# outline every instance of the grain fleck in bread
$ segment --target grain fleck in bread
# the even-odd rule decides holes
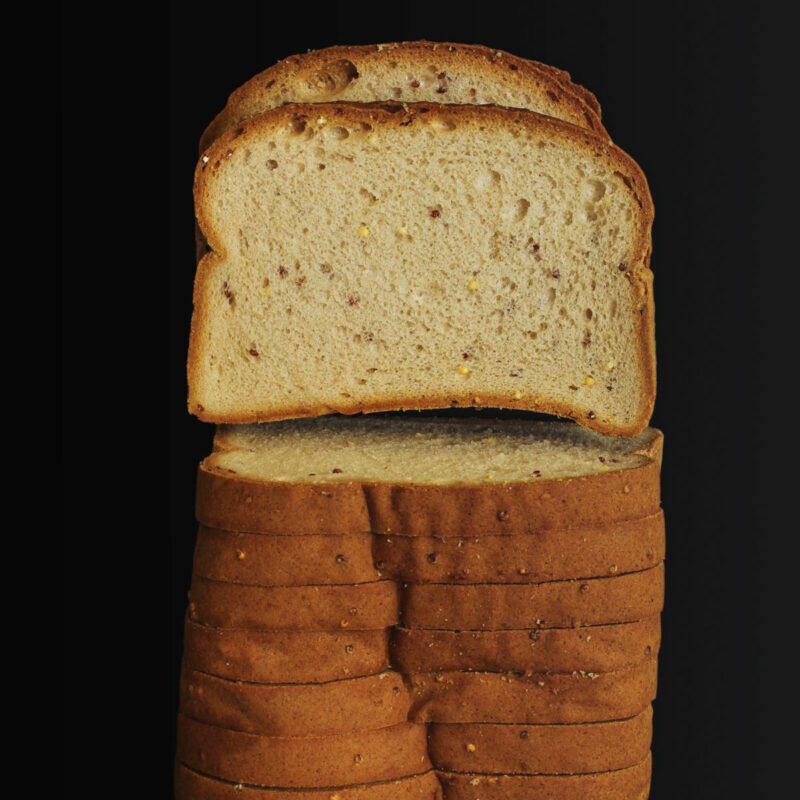
[[[649,753],[652,733],[652,707],[648,706],[644,711],[632,718],[599,723],[565,725],[431,724],[428,730],[429,753],[435,768],[449,772],[499,774],[576,774],[608,771],[633,766],[645,759]]]
[[[190,410],[205,421],[238,423],[367,411],[482,406],[535,410],[572,418],[588,428],[618,436],[637,436],[648,422],[656,394],[650,232],[653,210],[644,174],[627,154],[586,130],[533,112],[495,107],[341,103],[283,106],[253,117],[222,135],[201,158],[194,183],[197,221],[211,249],[198,264],[188,365]]]
[[[570,672],[576,669],[594,673],[614,671],[649,658],[656,660],[660,643],[660,617],[657,615],[635,622],[573,628],[546,628],[532,627],[524,630],[474,631],[427,630],[396,628],[392,631],[391,654],[392,665],[404,673],[451,671],[524,672]]]
[[[309,103],[338,101],[361,102],[400,100],[407,102],[438,102],[466,104],[489,104],[517,108],[525,108],[579,125],[608,137],[600,121],[600,108],[594,95],[572,82],[566,72],[498,50],[476,45],[418,41],[364,46],[336,46],[288,57],[255,76],[233,92],[223,110],[206,129],[200,141],[201,152],[224,132],[250,117],[286,103]]]
[[[201,723],[178,714],[177,760],[189,767],[211,776],[238,783],[287,788],[325,788],[391,780],[420,774],[429,770],[431,765],[427,755],[425,726],[405,723],[377,730],[315,737],[270,737],[230,730]]]
[[[649,755],[637,765],[618,770],[576,775],[483,775],[475,773],[448,773],[441,771],[437,773],[443,788],[443,800],[521,800],[526,797],[538,800],[626,800],[648,800],[651,772],[651,759]]]
[[[175,800],[329,800],[333,797],[339,800],[442,800],[441,787],[436,776],[432,771],[399,780],[337,788],[334,792],[330,789],[296,789],[288,790],[248,785],[213,778],[179,764],[175,773]]]
[[[537,533],[547,529],[603,524],[652,515],[660,509],[659,476],[663,436],[650,428],[634,441],[599,436],[568,423],[380,418],[371,416],[353,419],[327,418],[247,426],[219,426],[213,452],[199,467],[196,516],[203,525],[233,530],[277,534],[320,534],[366,532],[420,536],[462,536]]]

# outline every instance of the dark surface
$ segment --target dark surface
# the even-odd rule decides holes
[[[98,585],[73,581],[66,633],[92,642],[92,668],[106,676],[118,666],[126,688],[107,677],[104,698],[125,691],[124,713],[147,731],[134,747],[161,750],[146,759],[160,769],[159,782],[170,772],[182,627],[194,540],[193,497],[196,464],[210,449],[212,429],[186,414],[184,369],[195,262],[191,186],[198,137],[235,87],[281,57],[310,48],[422,38],[484,44],[561,67],[598,96],[613,140],[636,159],[648,177],[655,203],[654,255],[659,390],[653,423],[667,434],[662,486],[668,538],[667,593],[655,721],[653,800],[678,798],[760,797],[773,768],[762,752],[767,661],[774,652],[763,629],[768,538],[759,534],[775,523],[766,498],[765,452],[759,426],[741,424],[766,410],[757,407],[767,313],[754,274],[773,263],[757,242],[767,234],[766,138],[756,110],[766,102],[767,70],[761,64],[781,23],[724,11],[727,5],[699,4],[609,4],[469,2],[403,6],[353,2],[285,6],[277,19],[270,5],[174,7],[167,41],[163,19],[146,26],[121,70],[132,89],[123,99],[114,92],[113,46],[103,45],[103,70],[75,44],[81,20],[65,17],[65,86],[67,183],[78,188],[97,141],[102,152],[101,181],[128,196],[111,214],[101,192],[89,204],[114,219],[106,233],[128,273],[106,264],[101,295],[115,302],[100,309],[68,280],[67,303],[82,303],[65,342],[69,354],[83,348],[99,356],[68,372],[76,409],[86,409],[84,375],[107,380],[109,423],[123,414],[130,422],[131,465],[119,466],[127,482],[109,475],[112,530],[100,524],[98,538],[78,537],[71,545],[67,568],[89,565]],[[68,441],[68,513],[73,522],[93,516],[78,468],[89,444],[107,444],[77,425]],[[66,194],[65,229],[68,267],[92,218]],[[103,141],[106,116],[127,123],[131,141],[121,148]],[[119,378],[104,371],[121,349],[136,365]],[[143,676],[153,714],[143,722],[135,675]],[[82,709],[73,695],[70,720],[82,710],[95,725],[108,724],[103,712]],[[88,754],[68,724],[68,741],[79,766]],[[106,651],[83,622],[109,630]],[[70,659],[66,677],[87,673],[87,664]],[[164,61],[155,54],[169,46],[169,86]],[[126,633],[117,644],[113,632],[123,618]],[[170,448],[167,456],[161,426],[169,425]],[[163,783],[146,796],[167,796]],[[107,445],[120,447],[116,432]]]

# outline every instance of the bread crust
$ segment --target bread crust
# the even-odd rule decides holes
[[[401,618],[404,627],[441,630],[511,630],[523,628],[572,627],[636,621],[658,614],[662,610],[664,594],[664,563],[648,570],[611,577],[562,580],[538,584],[482,584],[474,585],[432,584],[408,584],[403,589],[401,603]]]
[[[653,275],[649,268],[653,208],[645,176],[633,159],[617,147],[583,128],[529,111],[490,106],[382,103],[288,104],[249,118],[217,139],[199,161],[195,174],[194,192],[197,221],[210,249],[198,264],[194,289],[194,303],[187,368],[189,388],[188,409],[202,421],[237,424],[316,416],[332,413],[352,414],[397,410],[479,406],[531,410],[574,420],[583,427],[611,436],[636,437],[646,428],[655,401],[655,361],[654,310],[652,290]],[[456,396],[400,393],[365,403],[343,398],[335,404],[323,405],[302,403],[268,410],[257,406],[230,413],[216,413],[205,408],[200,400],[204,333],[210,323],[206,299],[217,262],[225,256],[226,244],[211,224],[208,212],[211,202],[209,180],[237,147],[246,147],[251,138],[263,133],[272,134],[299,120],[313,122],[320,117],[353,126],[367,124],[378,130],[407,130],[414,126],[445,124],[455,115],[459,125],[528,132],[558,140],[575,149],[587,149],[606,161],[634,196],[642,211],[637,223],[632,258],[623,275],[631,284],[637,316],[635,327],[643,389],[635,415],[629,423],[619,423],[575,407],[561,399],[533,393],[519,400],[510,400],[508,395],[483,394],[477,401],[472,390]]]
[[[252,586],[214,581],[194,576],[189,596],[189,616],[193,621],[219,628],[244,628],[263,631],[300,630],[313,631],[356,630],[373,630],[390,627],[398,622],[398,585],[391,581],[378,581],[355,585],[283,587]]]
[[[373,553],[382,577],[414,583],[535,583],[579,577],[594,577],[640,571],[654,566],[664,560],[665,538],[663,511],[643,518],[583,527],[544,529],[534,534],[522,534],[438,537],[415,537],[396,534],[374,537]]]
[[[184,662],[188,667],[227,679],[267,683],[321,683],[347,678],[376,674],[389,668],[388,648],[389,630],[342,630],[329,632],[311,631],[255,631],[244,629],[222,629],[200,624],[190,619],[187,614],[184,632]]]
[[[534,797],[538,800],[636,800],[648,800],[651,775],[651,758],[649,754],[640,764],[619,770],[579,775],[521,775],[489,776],[470,773],[458,774],[439,771],[437,775],[442,783],[444,800],[517,800]]]
[[[449,671],[527,672],[610,672],[649,659],[657,659],[660,643],[660,615],[655,615],[640,621],[574,628],[533,628],[522,630],[488,631],[471,631],[423,630],[398,627],[393,629],[390,645],[391,663],[402,673]]]
[[[591,672],[517,674],[461,671],[444,671],[406,675],[412,695],[411,721],[421,723],[514,723],[557,724],[594,722],[628,718],[640,713],[655,699],[657,683],[657,665],[655,659],[648,659],[616,671],[596,673]]]
[[[599,723],[547,726],[480,724],[431,724],[427,730],[430,757],[436,769],[451,772],[493,774],[578,774],[609,771],[633,766],[645,759],[649,753],[652,733],[652,706],[648,706],[643,712],[629,719]]]
[[[301,684],[294,683],[270,684],[234,681],[183,668],[180,690],[180,712],[192,719],[222,728],[264,735],[289,737],[330,735],[365,730],[375,730],[406,722],[410,699],[401,675],[390,670],[374,675],[323,683]]]
[[[377,730],[327,736],[287,738],[263,736],[207,725],[178,714],[177,760],[193,769],[221,779],[248,784],[287,788],[323,788],[392,780],[427,772],[431,767],[426,748],[426,731],[425,726],[405,723]]]
[[[314,90],[311,85],[319,79],[320,72],[331,66],[347,65],[359,74],[366,74],[375,67],[385,68],[388,60],[412,73],[422,71],[434,57],[438,68],[445,72],[456,70],[466,75],[479,75],[490,81],[501,77],[514,83],[518,89],[539,94],[544,92],[568,121],[583,126],[608,140],[608,134],[600,120],[600,107],[595,96],[583,87],[573,83],[567,72],[499,50],[482,46],[444,42],[414,41],[361,46],[335,46],[288,57],[253,77],[231,94],[225,107],[207,127],[200,140],[201,153],[225,132],[245,119],[284,104],[305,93],[304,101],[309,102],[314,96],[331,103],[346,89],[350,78],[346,76],[344,85],[328,87],[324,91]],[[379,101],[393,98],[373,98]]]
[[[288,790],[245,785],[210,777],[178,763],[175,773],[175,800],[331,800],[332,794],[331,789],[298,789]],[[435,773],[431,771],[401,780],[337,788],[334,795],[341,800],[442,800],[441,787]]]

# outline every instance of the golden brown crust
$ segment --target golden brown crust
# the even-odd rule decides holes
[[[584,126],[608,140],[608,134],[600,120],[600,107],[592,93],[572,82],[567,72],[499,50],[482,46],[443,42],[414,41],[361,46],[336,46],[291,56],[256,75],[231,94],[225,107],[204,131],[200,141],[200,152],[204,151],[223,133],[247,118],[297,98],[297,92],[307,88],[306,103],[315,100],[333,102],[354,76],[377,63],[382,67],[389,61],[403,65],[412,72],[421,71],[428,66],[432,56],[437,60],[437,69],[479,73],[489,80],[501,76],[529,93],[544,92],[559,107],[564,118],[575,124]],[[331,80],[330,72],[341,72],[342,65],[347,69],[342,81]],[[320,77],[326,78],[324,90],[320,91],[317,85]],[[280,95],[281,87],[291,87],[293,91]],[[393,99],[376,97],[376,102]]]
[[[379,580],[381,576],[373,561],[372,547],[373,537],[365,533],[345,535],[301,536],[250,534],[200,526],[195,549],[193,573],[197,576],[227,582],[266,586],[295,586],[329,584],[355,584]]]
[[[441,771],[437,773],[442,784],[444,800],[519,800],[523,798],[535,798],[539,800],[637,800],[648,800],[651,772],[651,759],[649,755],[640,764],[620,770],[580,775],[544,775],[534,776],[524,775],[488,776],[469,773],[465,774],[448,773]]]
[[[658,614],[662,610],[664,593],[664,563],[649,570],[612,577],[565,580],[536,584],[485,584],[473,585],[433,584],[409,584],[403,588],[401,604],[401,618],[404,627],[443,630],[511,630],[523,628],[574,627],[636,621]]]
[[[175,800],[331,800],[332,795],[340,800],[441,800],[441,787],[433,771],[400,780],[338,788],[333,794],[330,789],[314,790],[293,789],[289,791],[256,786],[251,786],[221,780],[204,775],[178,763],[175,775]]]
[[[434,672],[439,671],[544,672],[562,673],[582,670],[586,672],[610,672],[649,659],[657,659],[660,643],[660,617],[656,615],[636,622],[576,628],[532,628],[524,630],[490,631],[437,631],[400,628],[393,629],[390,649],[392,665],[404,673]]]
[[[252,481],[204,462],[199,466],[195,513],[199,522],[206,526],[246,532],[289,535],[300,534],[343,534],[361,532],[443,537],[538,533],[548,529],[614,523],[656,514],[660,509],[660,464],[643,456],[640,466],[580,477],[511,483],[436,486],[432,485],[341,482],[317,483],[285,483]]]
[[[532,534],[435,537],[392,535],[374,537],[373,556],[382,577],[415,583],[534,583],[578,577],[594,577],[640,571],[654,566],[664,560],[665,551],[664,518],[662,511],[644,518],[584,527],[544,529]]]
[[[647,757],[650,749],[652,730],[652,707],[648,706],[641,714],[629,719],[600,723],[547,726],[480,724],[431,724],[428,730],[429,755],[436,769],[451,772],[493,774],[577,774],[609,771],[633,766]]]
[[[467,723],[519,723],[552,724],[593,722],[627,718],[641,713],[655,698],[657,682],[657,664],[655,659],[649,659],[617,671],[598,673],[577,671],[570,674],[533,673],[524,675],[503,673],[442,671],[407,675],[412,694],[412,709],[409,719],[414,722]]]
[[[379,729],[406,722],[410,699],[401,675],[390,671],[374,675],[325,683],[299,684],[269,684],[234,681],[183,668],[180,690],[180,712],[197,721],[229,729],[270,736],[319,736]]]
[[[187,614],[184,633],[184,661],[188,667],[228,679],[268,683],[318,683],[379,673],[389,668],[388,649],[389,629],[359,631],[348,629],[330,632],[288,631],[272,632],[241,629],[223,629],[202,625],[189,619]]]
[[[195,770],[226,780],[248,784],[288,788],[317,788],[343,786],[396,779],[428,771],[431,765],[426,751],[426,731],[425,726],[405,723],[378,730],[328,736],[289,738],[261,736],[203,724],[178,714],[177,760]]]
[[[411,130],[416,126],[447,121],[457,113],[459,126],[498,127],[557,139],[575,148],[590,151],[616,168],[616,174],[634,195],[642,211],[638,224],[633,257],[624,274],[633,287],[637,306],[636,337],[639,343],[639,361],[644,387],[635,418],[629,423],[619,423],[573,407],[559,398],[531,395],[513,403],[504,395],[480,397],[480,405],[501,408],[516,408],[552,414],[574,420],[584,427],[612,436],[635,437],[641,433],[650,418],[655,398],[655,352],[652,274],[649,268],[653,207],[645,177],[633,159],[617,147],[586,130],[565,122],[528,111],[491,106],[452,106],[427,103],[403,104],[385,102],[370,104],[339,103],[331,104],[288,104],[246,120],[217,139],[199,162],[196,170],[194,191],[197,220],[211,250],[201,260],[197,268],[188,362],[189,410],[203,421],[235,424],[324,415],[334,412],[348,414],[405,409],[427,409],[477,405],[472,392],[457,397],[409,395],[387,396],[369,404],[344,399],[335,406],[298,405],[270,410],[254,407],[235,413],[216,413],[204,408],[196,394],[201,378],[203,332],[209,325],[206,303],[207,287],[216,262],[225,255],[225,244],[210,223],[207,210],[210,206],[208,181],[226,160],[226,154],[248,143],[250,137],[276,132],[300,118],[313,120],[321,116],[354,125],[368,124],[377,129]]]
[[[262,587],[212,581],[194,576],[189,596],[189,616],[193,621],[219,628],[243,628],[263,631],[300,630],[315,631],[374,630],[395,625],[398,619],[398,585],[390,581],[381,581],[347,586]]]

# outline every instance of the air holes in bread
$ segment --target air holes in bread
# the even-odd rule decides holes
[[[351,82],[360,76],[357,69],[351,61],[345,59],[332,63],[312,74],[306,80],[303,94],[307,100],[315,100],[330,99],[344,91]]]

